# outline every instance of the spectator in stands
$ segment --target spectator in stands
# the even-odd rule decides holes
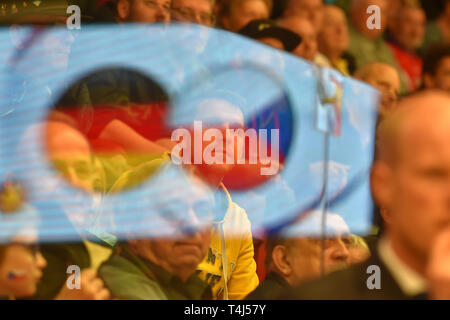
[[[352,0],[350,16],[350,25],[349,29],[350,33],[350,42],[349,53],[355,57],[356,61],[356,68],[359,68],[369,62],[380,62],[396,66],[394,57],[382,36],[383,32],[386,30],[387,20],[387,0]],[[375,28],[369,29],[367,23],[368,23],[369,15],[365,12],[370,5],[377,5],[380,9],[380,23],[379,28]]]
[[[396,107],[400,89],[400,79],[397,70],[391,66],[387,64],[376,62],[365,64],[355,72],[354,77],[371,85],[378,89],[381,93],[380,110],[380,115],[384,116]]]
[[[286,18],[288,17],[295,16],[307,19],[311,24],[313,28],[316,33],[321,29],[323,21],[323,0],[288,0],[284,8],[283,12],[282,17]]]
[[[428,89],[433,88],[446,90],[446,91],[450,92],[450,45],[440,44],[431,47],[427,53],[424,58],[423,77],[423,86]]]
[[[314,283],[301,286],[288,296],[297,299],[450,299],[450,259],[449,255],[450,227],[449,203],[450,149],[446,147],[450,138],[450,97],[447,92],[437,91],[424,91],[403,99],[397,109],[380,124],[378,134],[378,153],[371,170],[371,189],[376,203],[381,207],[386,229],[376,251],[366,262],[332,274]],[[368,279],[369,266],[377,275]],[[377,266],[377,272],[373,270],[373,266]]]
[[[302,40],[300,44],[292,51],[292,53],[303,59],[307,60],[311,62],[316,62],[316,60],[318,53],[317,34],[315,30],[309,20],[302,18],[298,16],[289,16],[291,17],[283,18],[277,22],[282,27],[287,29],[295,33],[300,36]]]
[[[324,55],[331,66],[339,71],[343,74],[349,76],[355,71],[354,60],[347,52],[349,45],[349,35],[347,21],[344,11],[340,7],[329,5],[324,6],[324,20],[326,21],[318,34],[318,46],[320,53]]]
[[[171,11],[172,9],[172,19],[175,21],[195,23],[206,26],[213,26],[215,23],[214,8],[214,4],[215,0],[172,0]]]
[[[105,6],[112,6],[112,9],[115,14],[117,21],[121,23],[128,22],[138,22],[151,23],[162,22],[166,23],[170,22],[170,10],[171,0],[115,0],[110,3],[105,4]]]
[[[43,253],[50,265],[44,270],[43,279],[36,298],[43,299],[53,298],[57,299],[109,299],[109,292],[104,290],[102,281],[97,277],[96,268],[109,255],[109,251],[102,246],[80,238],[78,243],[59,243],[42,245]],[[49,157],[55,167],[70,183],[91,193],[95,192],[101,175],[101,168],[95,166],[89,143],[86,138],[77,130],[68,124],[61,122],[50,121],[42,127],[46,130],[45,134]],[[65,283],[67,276],[67,263],[77,265],[82,269],[81,276],[82,290],[70,290]]]
[[[175,300],[184,299],[195,300],[212,298],[211,289],[206,281],[200,279],[196,273],[197,268],[200,263],[207,255],[212,235],[212,223],[214,211],[214,197],[210,187],[193,175],[187,175],[178,167],[167,165],[160,173],[159,178],[164,179],[166,172],[173,171],[168,175],[169,179],[160,181],[158,185],[164,190],[179,189],[172,194],[171,202],[174,208],[168,208],[167,200],[163,197],[153,202],[155,210],[160,210],[160,216],[148,218],[143,217],[141,223],[147,229],[155,228],[155,232],[161,232],[153,238],[141,237],[137,231],[131,232],[127,240],[116,247],[115,252],[99,269],[99,273],[114,297],[120,299],[155,300]]]
[[[11,237],[6,244],[0,244],[0,299],[20,299],[29,298],[35,294],[37,290],[37,286],[42,277],[42,270],[46,267],[47,262],[39,250],[37,243],[38,238],[33,227],[26,225],[12,232]],[[5,194],[13,192],[11,182],[7,182],[0,191],[2,197],[1,201],[3,202]],[[3,214],[14,214],[14,211],[3,211]]]
[[[233,32],[237,32],[245,26],[252,20],[267,19],[270,17],[273,5],[273,0],[223,0],[219,2],[218,21],[220,27]]]
[[[319,236],[320,235],[321,215],[321,211],[313,211],[310,216],[301,221],[294,228],[289,227],[278,235],[269,237],[267,247],[266,263],[269,274],[256,290],[249,295],[246,299],[275,299],[285,290],[291,287],[295,287],[303,283],[319,278],[323,270],[326,274],[348,267],[350,254],[348,248],[350,244],[350,236],[348,227],[342,218],[335,214],[328,213],[326,218],[327,224],[326,236],[324,249],[322,257],[322,241]],[[305,236],[305,235],[316,233],[316,238]],[[295,236],[300,233],[302,236]]]
[[[403,5],[397,12],[395,19],[392,20],[389,30],[389,39],[388,44],[391,49],[397,64],[401,69],[407,79],[408,91],[414,91],[420,87],[422,76],[422,61],[417,52],[422,45],[424,40],[426,19],[425,12],[419,7],[408,5]]]

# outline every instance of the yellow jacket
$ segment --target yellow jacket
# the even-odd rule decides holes
[[[210,247],[207,255],[198,267],[198,273],[200,278],[206,280],[211,286],[214,299],[237,300],[243,299],[258,286],[259,282],[256,272],[256,263],[254,259],[254,252],[252,235],[250,222],[245,211],[233,202],[229,194],[222,184],[222,188],[228,196],[228,208],[223,220],[216,222],[213,229]]]

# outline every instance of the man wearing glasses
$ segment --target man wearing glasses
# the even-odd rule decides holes
[[[172,0],[172,19],[176,21],[184,22],[188,22],[195,23],[206,26],[213,26],[215,22],[213,13],[214,5],[215,0]]]
[[[116,5],[116,18],[118,22],[132,22],[155,23],[159,22],[168,23],[170,22],[170,10],[171,0],[115,0],[114,2]]]

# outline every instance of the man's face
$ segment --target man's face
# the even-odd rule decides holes
[[[428,88],[436,88],[445,90],[449,92],[450,92],[450,57],[446,57],[441,60],[441,61],[434,76],[432,76],[426,75],[425,83]]]
[[[291,285],[297,285],[303,282],[312,280],[320,277],[321,271],[321,239],[303,238],[300,239],[296,239],[292,245],[288,250],[289,259],[291,260],[292,273],[293,273]],[[349,254],[348,247],[350,241],[348,237],[337,236],[339,237],[329,238],[325,240],[324,265],[325,273],[328,273],[342,269],[347,267],[349,262]]]
[[[199,171],[210,184],[215,186],[219,185],[227,173],[234,168],[238,161],[244,160],[245,144],[245,139],[244,134],[233,134],[238,130],[245,131],[244,124],[244,117],[241,110],[236,106],[222,99],[207,99],[201,103],[197,109],[196,118],[202,125],[202,131],[197,132],[197,138],[200,132],[203,142],[200,148],[196,149],[195,132],[191,132],[191,151],[192,163],[195,163],[195,157],[202,160],[202,164],[195,164]],[[216,142],[216,133],[218,139]]]
[[[286,17],[291,16],[297,16],[309,20],[313,27],[316,32],[317,32],[321,29],[323,20],[323,0],[290,0],[289,5],[284,14]]]
[[[173,200],[174,208],[165,208],[162,218],[167,219],[174,229],[173,235],[169,237],[141,240],[136,240],[136,246],[143,256],[173,274],[187,278],[193,273],[198,265],[206,255],[210,243],[212,230],[210,224],[211,215],[204,213],[213,210],[209,191],[205,188],[197,188],[196,183],[190,187],[189,196],[176,196]]]
[[[390,236],[397,244],[401,243],[402,250],[410,256],[425,262],[430,250],[431,243],[436,235],[444,228],[450,226],[450,151],[448,147],[450,140],[450,113],[443,109],[449,106],[450,99],[423,99],[420,112],[416,112],[412,103],[407,106],[411,106],[413,114],[403,122],[400,135],[397,141],[396,157],[389,174],[389,179],[384,187],[389,190],[389,201],[384,206],[389,215],[388,223]],[[443,107],[437,112],[434,106],[439,105]]]
[[[317,54],[318,49],[317,36],[316,32],[308,20],[298,19],[296,23],[292,23],[290,30],[295,32],[302,37],[302,41],[298,47],[293,51],[294,54],[300,57],[309,61],[314,61]]]
[[[229,30],[233,32],[237,32],[245,26],[251,21],[261,19],[269,19],[269,10],[267,6],[263,0],[246,0],[244,1],[235,1],[230,9],[230,13],[229,16],[223,18],[223,22],[225,29]]]
[[[152,23],[161,22],[168,23],[170,20],[170,10],[171,0],[120,0],[117,8],[119,17],[123,21],[129,22]]]
[[[380,113],[384,114],[394,109],[396,105],[400,89],[400,80],[399,76],[397,72],[394,68],[387,66],[381,66],[374,69],[370,75],[365,81],[378,89],[381,93],[381,108]]]
[[[92,157],[89,143],[85,137],[78,131],[64,124],[54,123],[50,122],[47,126],[47,146],[50,160],[59,173],[64,177],[72,184],[77,187],[88,191],[93,192],[101,179],[100,174],[100,170],[96,170]]]
[[[207,26],[212,26],[214,21],[213,14],[213,9],[210,0],[172,0],[172,18],[177,21],[184,22],[189,22]]]
[[[426,18],[424,11],[421,9],[409,8],[405,8],[401,14],[400,18],[397,22],[393,32],[393,35],[399,43],[402,46],[412,51],[418,49],[422,45],[424,38],[425,34]]]
[[[42,270],[47,265],[46,261],[38,250],[36,250],[34,245],[21,244],[12,244],[5,246],[2,259],[0,262],[0,293],[6,293],[7,295],[11,295],[17,298],[25,298],[33,296],[36,292],[37,285],[42,277]]]
[[[348,48],[349,44],[349,39],[347,23],[345,15],[340,9],[331,7],[326,9],[325,10],[325,17],[326,23],[323,25],[318,37],[319,42],[322,52],[328,56],[336,57],[340,57]]]

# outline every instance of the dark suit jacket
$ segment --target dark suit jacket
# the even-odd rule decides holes
[[[246,300],[274,300],[280,295],[290,288],[289,284],[280,276],[272,271],[261,284],[251,293],[246,297]]]
[[[366,262],[352,266],[350,268],[330,274],[319,280],[302,285],[300,287],[289,290],[286,294],[280,296],[279,299],[296,300],[314,300],[318,299],[333,300],[391,300],[395,300],[412,299],[403,293],[399,286],[393,278],[390,272],[378,256],[375,249],[372,256]],[[367,285],[367,280],[374,272],[367,272],[368,267],[372,265],[380,266],[380,279],[381,289],[369,289]]]

